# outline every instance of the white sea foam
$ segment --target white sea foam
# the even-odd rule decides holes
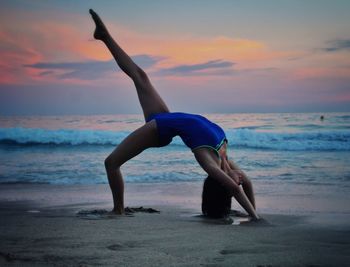
[[[326,131],[314,131],[294,132],[290,133],[286,132],[263,132],[252,129],[230,129],[225,131],[229,141],[229,145],[235,147],[259,149],[282,150],[292,151],[297,150],[311,150],[324,151],[329,150],[350,151],[350,130]],[[25,128],[0,128],[0,144],[35,145],[69,145],[73,146],[82,145],[117,145],[131,132],[127,131],[82,130],[64,129],[54,130]],[[180,138],[174,138],[172,145],[181,146],[185,146]]]
[[[27,128],[0,128],[0,142],[3,143],[30,144],[44,144],[67,145],[82,145],[86,144],[93,145],[116,145],[120,143],[130,132],[124,131],[117,132],[113,131],[89,130],[58,129],[60,130],[37,129]]]
[[[317,150],[321,151],[326,150],[339,150],[346,151],[350,150],[350,131],[321,131],[299,132],[290,133],[280,132],[262,132],[246,129],[235,129],[227,132],[229,141],[231,145],[241,147],[260,149],[285,150],[292,151],[301,150]]]

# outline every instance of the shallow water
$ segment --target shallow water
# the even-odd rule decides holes
[[[211,114],[205,115],[211,120],[223,127],[229,140],[229,155],[251,178],[255,186],[257,196],[263,196],[266,200],[280,196],[290,196],[296,199],[307,199],[309,195],[315,202],[319,196],[323,198],[338,196],[347,201],[350,189],[350,113],[331,113],[327,114],[313,113],[277,113],[275,114]],[[103,116],[66,116],[0,117],[0,183],[89,184],[107,184],[103,163],[104,159],[130,132],[143,124],[142,115],[105,115]],[[122,169],[126,183],[158,183],[195,182],[202,183],[205,174],[195,161],[192,153],[177,136],[169,147],[150,149],[125,164]],[[299,205],[301,212],[310,202],[301,201]],[[322,114],[326,119],[320,120]]]

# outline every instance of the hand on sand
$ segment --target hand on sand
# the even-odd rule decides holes
[[[90,8],[89,12],[91,15],[93,20],[94,20],[96,27],[94,34],[94,38],[98,40],[103,40],[109,35],[108,31],[106,27],[99,16],[98,15],[98,14],[91,9]]]
[[[248,226],[271,226],[271,224],[265,219],[260,217],[259,219],[253,219],[253,218],[248,222],[250,223],[246,223],[243,225]]]

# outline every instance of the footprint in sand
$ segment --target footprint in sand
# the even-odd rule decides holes
[[[139,212],[146,213],[160,213],[159,211],[152,208],[134,207],[126,207],[125,210],[125,214],[121,216],[122,215],[117,215],[110,212],[104,209],[96,209],[82,210],[78,212],[77,213],[77,217],[84,219],[93,220],[110,219],[114,219],[124,217],[133,217],[135,213]]]
[[[138,243],[137,242],[129,241],[130,242],[126,242],[122,244],[115,244],[108,246],[107,245],[107,249],[114,251],[126,250],[127,249],[139,247]]]

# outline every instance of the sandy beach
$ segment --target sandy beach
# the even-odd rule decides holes
[[[223,221],[206,219],[200,216],[199,209],[194,209],[174,204],[150,205],[151,200],[145,201],[145,208],[155,208],[161,213],[151,213],[137,212],[129,216],[113,216],[94,214],[94,210],[110,209],[109,195],[100,192],[108,192],[108,187],[102,184],[95,199],[91,194],[97,186],[82,186],[68,187],[49,185],[0,185],[1,198],[0,205],[1,228],[0,259],[1,266],[19,265],[24,266],[135,266],[346,266],[350,261],[350,233],[348,224],[332,224],[313,216],[294,216],[278,214],[262,214],[268,223],[264,224],[247,223],[239,225],[225,225]],[[135,185],[128,185],[128,190],[133,192],[134,198],[129,197],[128,203],[140,206],[143,193],[136,193],[140,187]],[[11,191],[18,191],[17,197],[10,198]],[[153,195],[154,202],[164,189],[158,188],[159,195]],[[105,202],[101,196],[106,196]],[[82,192],[79,196],[75,192]],[[64,197],[58,199],[59,194]]]

